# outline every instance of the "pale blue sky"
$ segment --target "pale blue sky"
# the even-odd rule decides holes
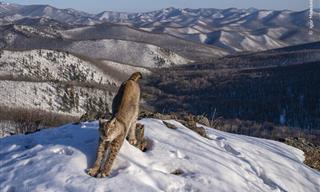
[[[60,8],[72,8],[92,13],[97,13],[101,12],[105,10],[120,11],[135,12],[148,11],[155,10],[172,6],[179,8],[228,8],[232,7],[241,8],[248,8],[253,7],[263,9],[275,9],[279,10],[283,9],[296,10],[304,10],[308,8],[309,0],[0,0],[6,2],[10,3],[27,4],[48,4]],[[320,0],[314,0],[315,7],[319,8],[320,4]]]

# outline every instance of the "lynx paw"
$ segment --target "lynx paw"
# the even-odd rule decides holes
[[[132,145],[136,145],[137,143],[137,139],[129,139],[129,143]]]
[[[93,177],[96,177],[98,175],[99,169],[91,168],[87,168],[89,169],[86,169],[87,174]]]
[[[111,175],[103,172],[101,174],[100,172],[97,176],[97,178],[103,178],[108,176]]]

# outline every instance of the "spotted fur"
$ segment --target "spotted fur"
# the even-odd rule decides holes
[[[100,120],[99,131],[100,135],[98,148],[96,160],[92,168],[88,169],[87,172],[90,175],[96,177],[105,177],[110,175],[113,163],[116,158],[123,143],[127,136],[130,144],[136,144],[137,141],[135,136],[136,124],[139,112],[140,90],[139,86],[138,81],[142,77],[141,73],[137,72],[132,74],[130,78],[121,85],[118,92],[113,101],[112,107],[113,109],[113,116],[110,121],[104,122]],[[102,163],[106,151],[108,151],[106,160],[103,166]]]

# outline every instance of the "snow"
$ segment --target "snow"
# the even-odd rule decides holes
[[[104,72],[90,63],[83,60],[68,53],[49,50],[42,50],[20,51],[8,51],[4,50],[1,54],[0,67],[0,75],[28,76],[35,79],[67,81],[78,80],[79,76],[83,76],[83,81],[89,82],[93,82],[105,84],[112,84],[119,83],[110,76],[106,76]]]
[[[138,71],[145,75],[150,75],[151,73],[151,71],[147,69],[142,67],[138,67],[129,65],[123,64],[118,63],[106,60],[101,62],[105,63],[103,64],[123,74],[124,75],[129,76],[133,73]]]
[[[168,67],[172,65],[178,65],[187,64],[191,61],[171,51],[168,53],[163,49],[157,46],[149,44],[135,42],[133,41],[118,40],[110,39],[104,39],[97,41],[80,41],[74,42],[69,45],[64,49],[71,52],[75,52],[82,55],[90,55],[92,58],[116,61],[120,63],[124,63],[140,67],[147,67],[151,68],[158,67]],[[160,61],[160,65],[157,63]]]
[[[222,30],[220,35],[219,42],[229,48],[236,51],[246,51],[255,50],[253,51],[263,50],[282,47],[287,45],[287,44],[279,40],[273,39],[269,34],[261,35],[256,35],[252,33],[248,32],[237,32],[226,30]],[[278,30],[273,30],[276,31]],[[273,35],[275,34],[270,34]]]
[[[267,10],[260,10],[262,11],[258,11],[258,19],[263,19],[267,17],[268,16],[273,13],[273,11]]]
[[[112,99],[115,93],[111,91],[106,91],[94,88],[89,88],[77,86],[71,87],[73,88],[68,88],[61,84],[53,82],[38,82],[16,81],[0,81],[0,90],[1,88],[0,97],[0,105],[9,107],[18,108],[22,106],[25,108],[46,110],[47,111],[61,113],[67,113],[78,116],[84,114],[86,111],[86,107],[90,99],[91,100],[101,100],[108,104],[112,104]],[[71,107],[70,111],[67,111],[64,109],[65,103],[62,98],[71,90],[79,97],[78,105]]]
[[[177,34],[178,35],[182,33],[183,34],[198,34],[199,32],[199,31],[191,27],[176,28],[166,27],[164,30],[165,33],[173,34]]]
[[[166,128],[160,120],[152,119],[144,119],[139,122],[145,125],[145,135],[153,143],[151,148],[145,153],[132,146],[126,140],[114,165],[111,176],[101,179],[94,178],[87,175],[85,171],[94,161],[98,138],[98,123],[94,122],[77,125],[67,125],[53,129],[48,129],[32,134],[11,136],[0,139],[1,146],[0,151],[0,187],[4,192],[9,191],[77,191],[81,192],[120,191],[210,191],[228,192],[237,191],[266,191],[315,192],[320,190],[320,174],[302,163],[304,158],[302,151],[278,142],[227,133],[205,127],[210,139],[204,138],[175,121],[168,121],[178,126],[176,130]],[[169,173],[180,168],[184,172],[180,175],[174,175]]]
[[[103,12],[95,16],[96,19],[101,20],[127,20],[129,16],[129,14],[128,13],[120,12],[104,11],[106,12]]]
[[[208,38],[206,34],[202,34],[202,32],[199,36],[200,41],[201,43],[205,43],[207,39]]]

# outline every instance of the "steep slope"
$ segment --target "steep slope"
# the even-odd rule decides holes
[[[62,114],[67,114],[79,117],[88,111],[111,111],[111,105],[116,89],[106,86],[100,86],[87,84],[44,81],[2,80],[1,79],[0,84],[1,91],[0,96],[0,105],[6,107],[17,108],[22,108],[30,110],[42,110]]]
[[[210,191],[214,190],[223,192],[238,191],[304,191],[315,192],[320,190],[320,174],[302,163],[304,157],[302,151],[278,142],[227,133],[208,128],[206,130],[210,139],[203,138],[175,121],[169,121],[176,125],[178,129],[168,129],[160,120],[152,119],[144,119],[139,122],[145,125],[145,133],[152,145],[147,152],[143,153],[125,141],[115,162],[111,176],[103,179],[98,179],[88,176],[84,170],[93,163],[98,140],[98,122],[86,123],[79,125],[68,125],[53,129],[48,129],[29,135],[20,135],[7,137],[0,140],[2,146],[0,150],[1,157],[0,177],[1,175],[0,187],[6,191],[20,191],[26,189],[30,191],[63,191],[67,190],[78,191],[169,191]]]
[[[0,85],[1,89],[0,98],[1,98],[0,105],[9,107],[18,108],[20,107],[32,109],[40,109],[60,113],[68,113],[79,116],[89,110],[96,110],[96,111],[109,109],[116,90],[116,86],[120,84],[124,79],[111,72],[118,71],[108,66],[101,66],[89,61],[83,60],[68,53],[48,50],[16,51],[7,51],[5,50],[0,52]],[[126,73],[117,72],[124,75],[127,79]]]
[[[13,78],[20,78],[24,77],[36,80],[43,81],[76,81],[89,83],[91,82],[103,84],[117,84],[119,83],[114,77],[108,76],[102,72],[99,68],[68,53],[61,52],[48,50],[17,51],[9,51],[5,50],[0,52],[0,76],[10,76]]]

